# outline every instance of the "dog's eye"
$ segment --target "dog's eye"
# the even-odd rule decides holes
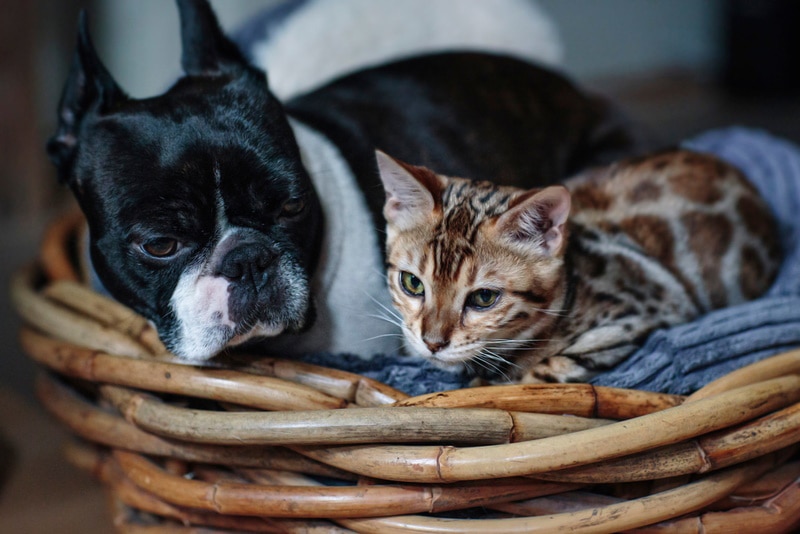
[[[280,216],[285,217],[290,217],[295,216],[301,213],[304,209],[306,205],[305,199],[301,198],[294,198],[285,202],[282,207]]]
[[[141,244],[141,249],[148,255],[157,258],[167,258],[173,256],[177,251],[179,247],[178,241],[172,238],[166,237],[157,237]]]

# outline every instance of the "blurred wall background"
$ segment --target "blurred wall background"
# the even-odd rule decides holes
[[[172,2],[161,0],[2,0],[3,14],[0,21],[0,218],[33,218],[57,205],[64,195],[54,184],[52,171],[41,146],[54,127],[56,103],[71,59],[78,9],[89,8],[92,30],[101,56],[120,84],[135,97],[151,96],[164,89],[179,73],[179,47],[176,9]],[[634,0],[539,0],[539,4],[557,23],[565,48],[564,70],[582,82],[603,81],[674,69],[687,69],[700,73],[715,73],[720,65],[723,0],[652,0],[645,2]],[[224,28],[233,29],[256,10],[282,0],[212,0]]]
[[[566,48],[565,69],[572,75],[582,80],[622,75],[677,66],[701,70],[714,69],[720,57],[722,0],[650,0],[646,2],[631,0],[538,0],[538,4],[556,21]],[[173,3],[162,0],[108,0],[97,5],[98,44],[118,81],[135,96],[146,96],[157,93],[178,73],[179,41],[176,33],[177,15]],[[236,28],[247,16],[265,5],[279,4],[281,0],[213,0],[224,29]],[[386,31],[402,31],[402,28],[391,28]]]

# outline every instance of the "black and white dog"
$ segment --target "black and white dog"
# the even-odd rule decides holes
[[[497,180],[526,187],[552,183],[589,164],[603,162],[630,152],[637,145],[633,136],[602,101],[585,95],[557,74],[510,57],[475,53],[445,53],[411,58],[359,71],[282,104],[270,92],[265,74],[247,62],[238,48],[223,34],[206,0],[178,0],[185,76],[159,97],[137,100],[126,96],[97,57],[82,16],[77,53],[59,105],[59,127],[47,147],[61,177],[72,189],[88,221],[90,263],[106,292],[152,321],[168,348],[186,361],[205,362],[226,347],[269,337],[264,350],[282,355],[316,351],[379,353],[397,348],[396,326],[371,315],[389,300],[383,276],[380,214],[384,199],[374,156],[376,147],[412,164],[424,165],[445,174]]]

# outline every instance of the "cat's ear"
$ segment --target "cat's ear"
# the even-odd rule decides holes
[[[402,230],[409,229],[424,223],[430,219],[439,204],[444,185],[441,178],[433,172],[426,168],[409,165],[396,160],[378,149],[376,156],[379,171],[386,195],[386,200],[383,211],[387,222]]]
[[[511,202],[509,210],[499,217],[496,224],[496,229],[504,238],[525,246],[532,247],[551,256],[562,254],[566,238],[566,225],[571,206],[571,197],[569,192],[565,187],[558,185],[539,190],[523,193]]]

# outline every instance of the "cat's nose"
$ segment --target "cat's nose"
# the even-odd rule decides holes
[[[440,340],[423,339],[423,341],[427,347],[431,352],[431,353],[435,353],[441,350],[449,345],[449,340],[446,341]]]

